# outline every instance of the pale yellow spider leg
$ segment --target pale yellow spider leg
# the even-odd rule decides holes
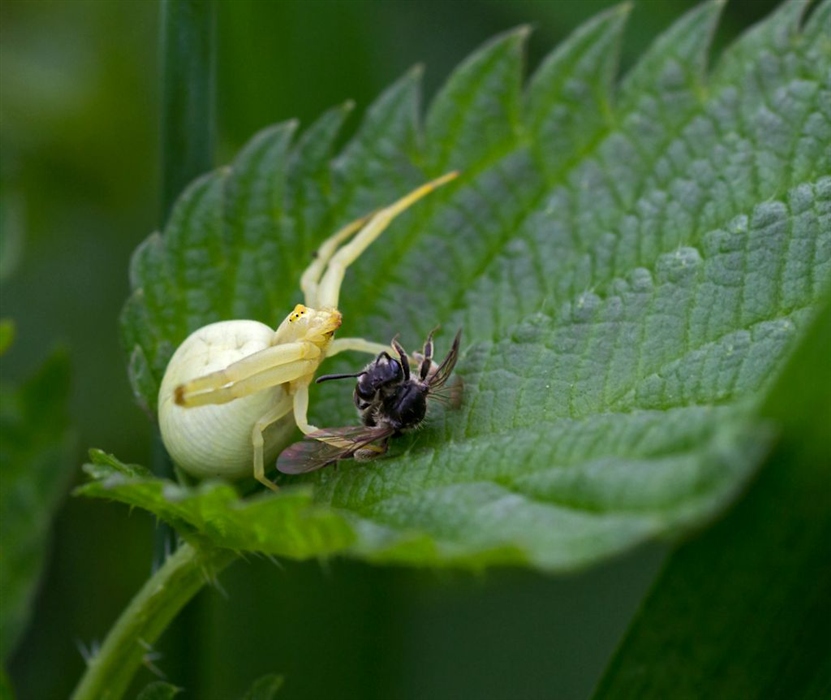
[[[362,338],[337,338],[332,341],[327,349],[326,356],[329,357],[344,351],[351,351],[364,352],[373,355],[377,355],[383,352],[389,352],[392,350],[391,345],[387,345],[368,341]]]
[[[341,244],[363,227],[372,216],[370,214],[348,224],[328,239],[316,250],[314,259],[301,276],[300,285],[307,307],[318,308],[317,293],[321,275],[332,256]]]
[[[320,364],[318,359],[312,360],[297,360],[288,365],[273,368],[226,386],[199,393],[195,395],[186,397],[181,404],[188,407],[207,405],[223,404],[268,388],[296,380],[307,375],[312,376]]]
[[[320,349],[312,343],[303,341],[277,345],[266,348],[233,363],[224,369],[206,374],[176,387],[174,396],[177,404],[189,406],[224,403],[268,387],[295,380],[309,373],[313,373],[322,358]]]
[[[297,387],[293,399],[294,418],[299,429],[305,434],[309,434],[318,430],[316,426],[308,423],[307,412],[308,414],[309,397],[308,384],[304,384]]]
[[[287,395],[256,422],[252,430],[253,462],[253,470],[254,476],[258,481],[274,491],[280,490],[273,482],[265,477],[264,464],[264,431],[271,425],[286,416],[292,409],[292,398]]]
[[[322,277],[316,294],[317,308],[337,308],[341,284],[347,267],[359,257],[364,251],[387,227],[393,219],[416,202],[439,187],[458,176],[458,172],[452,172],[423,185],[391,205],[376,212],[350,242],[343,246],[332,256]]]

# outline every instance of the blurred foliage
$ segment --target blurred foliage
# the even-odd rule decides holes
[[[136,697],[136,700],[171,700],[182,691],[182,689],[163,681],[157,681],[147,685]]]
[[[15,330],[14,322],[10,319],[0,319],[0,356],[2,356],[11,346],[14,340]]]
[[[66,352],[53,353],[35,375],[18,387],[0,385],[0,462],[3,466],[0,496],[0,592],[0,660],[6,662],[30,617],[35,591],[47,557],[52,518],[75,466],[72,462],[73,447],[67,410],[67,399],[69,388],[69,363]]]
[[[134,404],[116,331],[118,313],[128,293],[127,269],[130,252],[159,224],[157,3],[108,0],[5,0],[0,7],[0,181],[3,222],[13,209],[19,256],[12,276],[0,277],[0,317],[14,319],[18,333],[0,368],[8,381],[33,373],[60,339],[72,349],[71,415],[82,445],[99,444],[133,462],[150,462],[150,424]],[[228,598],[209,592],[196,601],[162,645],[162,669],[197,697],[239,697],[258,675],[276,670],[286,673],[285,697],[312,697],[361,689],[362,697],[449,697],[457,695],[551,697],[551,676],[558,678],[559,698],[587,696],[659,563],[660,550],[649,550],[577,577],[561,580],[511,572],[493,573],[484,580],[408,572],[337,562],[323,571],[315,564],[287,564],[283,573],[264,561],[234,568],[223,581]],[[330,2],[238,0],[220,3],[218,111],[220,164],[260,127],[295,116],[306,124],[326,108],[354,98],[359,114],[377,93],[415,63],[426,63],[425,91],[430,96],[455,64],[489,36],[523,23],[532,23],[530,66],[578,24],[613,3],[535,0],[375,1]],[[84,665],[77,647],[101,637],[150,571],[152,519],[107,504],[75,501],[64,506],[55,528],[55,543],[30,628],[9,668],[20,700],[65,697]],[[624,67],[658,34],[695,1],[637,1],[624,38]],[[716,44],[720,47],[777,3],[737,0],[727,5]]]
[[[283,684],[283,677],[278,675],[271,674],[263,677],[254,682],[254,683],[242,700],[273,700],[278,694],[280,689]]]
[[[815,315],[805,338],[766,398],[763,414],[781,427],[776,448],[742,503],[717,525],[673,553],[633,623],[596,693],[595,700],[695,699],[701,696],[702,678],[708,678],[707,691],[714,697],[777,698],[827,698],[831,692],[831,643],[826,624],[831,617],[831,562],[827,553],[831,531],[831,441],[827,435],[831,419],[831,368],[827,356],[831,345],[831,293]]]

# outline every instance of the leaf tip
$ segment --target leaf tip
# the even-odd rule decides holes
[[[415,82],[420,81],[425,71],[425,67],[423,63],[417,63],[412,66],[406,74],[406,79]]]
[[[487,46],[493,46],[504,42],[512,50],[522,50],[528,38],[535,28],[532,23],[526,23],[508,30],[503,33],[498,35],[492,40],[484,45]]]
[[[523,41],[533,32],[533,27],[530,23],[519,26],[510,32],[516,37],[518,41]]]
[[[612,8],[610,12],[614,15],[622,18],[627,16],[633,11],[634,7],[634,3],[632,0],[628,0]]]
[[[88,453],[90,460],[94,463],[100,463],[107,460],[107,455],[104,451],[98,448],[89,448]]]
[[[715,14],[718,16],[721,14],[728,1],[729,0],[711,0],[711,5]]]

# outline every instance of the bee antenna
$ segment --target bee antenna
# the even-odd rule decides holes
[[[366,371],[361,371],[357,373],[350,373],[336,374],[324,375],[317,378],[315,383],[320,383],[325,381],[341,379],[350,378],[355,378],[360,377],[366,374]]]

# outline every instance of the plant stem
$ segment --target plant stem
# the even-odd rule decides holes
[[[178,195],[190,181],[213,167],[215,56],[216,13],[214,0],[162,0],[162,89],[161,144],[162,184],[161,211],[162,224],[167,219]]]
[[[216,7],[214,0],[161,0],[162,99],[161,114],[161,198],[160,221],[162,227],[169,217],[177,196],[191,180],[212,167],[213,162]],[[185,605],[208,581],[235,559],[234,552],[220,549],[201,551],[184,544],[165,561],[134,598],[111,630],[97,655],[92,659],[73,696],[77,700],[115,700],[123,695],[151,646]],[[154,472],[162,476],[172,476],[171,464],[157,436],[154,452]],[[167,550],[171,531],[160,527],[156,545],[158,558]]]
[[[111,630],[96,656],[89,661],[87,670],[72,696],[72,700],[119,700],[127,689],[133,677],[154,643],[186,603],[207,583],[236,558],[236,554],[229,550],[216,548],[204,551],[185,543],[164,562],[133,599]]]
[[[179,194],[190,181],[211,168],[213,164],[216,31],[216,9],[214,0],[161,0],[161,69],[162,97],[160,127],[161,133],[161,192],[160,227],[164,226]],[[174,479],[173,466],[156,429],[153,439],[153,472],[160,477]],[[155,557],[158,562],[175,546],[175,535],[168,526],[160,525],[156,534]]]

